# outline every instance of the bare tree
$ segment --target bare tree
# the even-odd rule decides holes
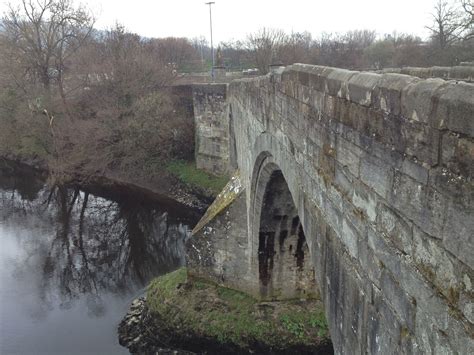
[[[458,9],[453,5],[444,0],[438,0],[434,7],[432,15],[433,21],[432,25],[427,27],[431,32],[431,36],[434,42],[442,49],[444,49],[458,39],[462,30],[462,26],[459,20],[461,15]]]
[[[75,8],[71,0],[22,0],[21,5],[15,8],[11,5],[3,20],[3,24],[6,35],[12,45],[18,49],[17,54],[26,65],[25,70],[33,79],[38,80],[46,91],[50,91],[52,81],[57,83],[61,97],[65,100],[66,95],[64,81],[65,62],[81,45],[91,32],[94,20],[87,10],[81,7]]]
[[[156,54],[161,61],[169,65],[172,65],[178,69],[183,70],[187,66],[192,65],[194,61],[199,60],[200,56],[199,52],[187,38],[171,37],[156,39],[151,40],[151,45],[156,49]]]
[[[286,37],[279,49],[279,58],[284,64],[301,63],[310,63],[310,58],[312,42],[312,38],[310,32],[295,32]]]
[[[287,37],[283,31],[276,29],[263,28],[255,33],[248,35],[245,44],[246,50],[253,58],[259,70],[262,74],[268,73],[269,67],[273,61],[278,60],[277,55],[279,49]]]
[[[460,0],[461,9],[462,15],[461,25],[463,30],[463,40],[469,40],[474,38],[474,0]]]

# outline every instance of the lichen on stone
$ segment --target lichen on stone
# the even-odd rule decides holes
[[[241,179],[239,171],[236,171],[230,179],[228,183],[218,195],[214,201],[209,207],[204,215],[194,228],[191,234],[195,235],[199,231],[215,217],[234,201],[242,192],[244,189]]]

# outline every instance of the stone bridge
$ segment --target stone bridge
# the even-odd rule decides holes
[[[402,74],[358,72],[325,67],[296,64],[262,77],[237,80],[226,86],[198,85],[193,89],[197,132],[197,161],[204,167],[236,172],[230,182],[194,230],[188,246],[188,265],[191,276],[203,277],[264,299],[319,297],[324,303],[336,354],[474,354],[474,191],[472,178],[474,170],[474,84],[438,79],[422,79]]]

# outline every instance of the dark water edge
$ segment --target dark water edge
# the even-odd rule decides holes
[[[76,184],[49,186],[46,182],[47,176],[43,170],[0,160],[0,354],[126,354],[127,350],[119,345],[116,332],[118,324],[133,299],[144,292],[144,287],[154,277],[173,270],[184,264],[184,243],[192,227],[200,217],[199,213],[169,199],[164,199],[143,189],[114,184]]]
[[[62,172],[63,184],[70,186],[78,186],[84,188],[95,189],[99,189],[101,193],[112,193],[113,195],[123,193],[136,193],[146,197],[148,199],[157,200],[175,208],[192,209],[201,214],[205,212],[207,207],[214,201],[215,195],[210,195],[208,191],[204,191],[197,187],[189,186],[182,183],[175,177],[164,171],[157,172],[157,177],[151,178],[146,176],[132,177],[126,172],[115,172],[111,171],[101,174],[87,174],[77,170],[75,171]],[[0,156],[0,171],[16,171],[20,173],[33,174],[36,176],[40,176],[45,179],[48,178],[49,172],[47,163],[43,160]]]

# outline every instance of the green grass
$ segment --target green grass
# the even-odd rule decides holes
[[[304,338],[306,335],[307,329],[315,328],[319,337],[327,336],[329,331],[327,322],[323,311],[321,310],[315,309],[308,312],[283,312],[280,316],[280,320],[284,327],[294,335],[299,338]]]
[[[190,161],[178,160],[169,162],[166,169],[170,172],[176,176],[184,183],[191,186],[196,186],[203,189],[208,190],[214,194],[218,194],[223,188],[225,186],[229,179],[227,176],[215,176],[208,173],[195,167],[195,162]]]
[[[160,277],[152,281],[147,292],[147,303],[151,311],[166,320],[166,326],[172,329],[177,329],[184,334],[192,333],[214,338],[223,343],[232,343],[242,347],[248,347],[256,341],[274,347],[283,348],[289,345],[297,345],[316,346],[322,342],[327,341],[328,335],[327,326],[321,304],[314,301],[302,302],[298,303],[293,301],[286,302],[262,303],[247,294],[231,289],[218,286],[205,280],[187,280],[186,269],[182,268],[172,273]]]

